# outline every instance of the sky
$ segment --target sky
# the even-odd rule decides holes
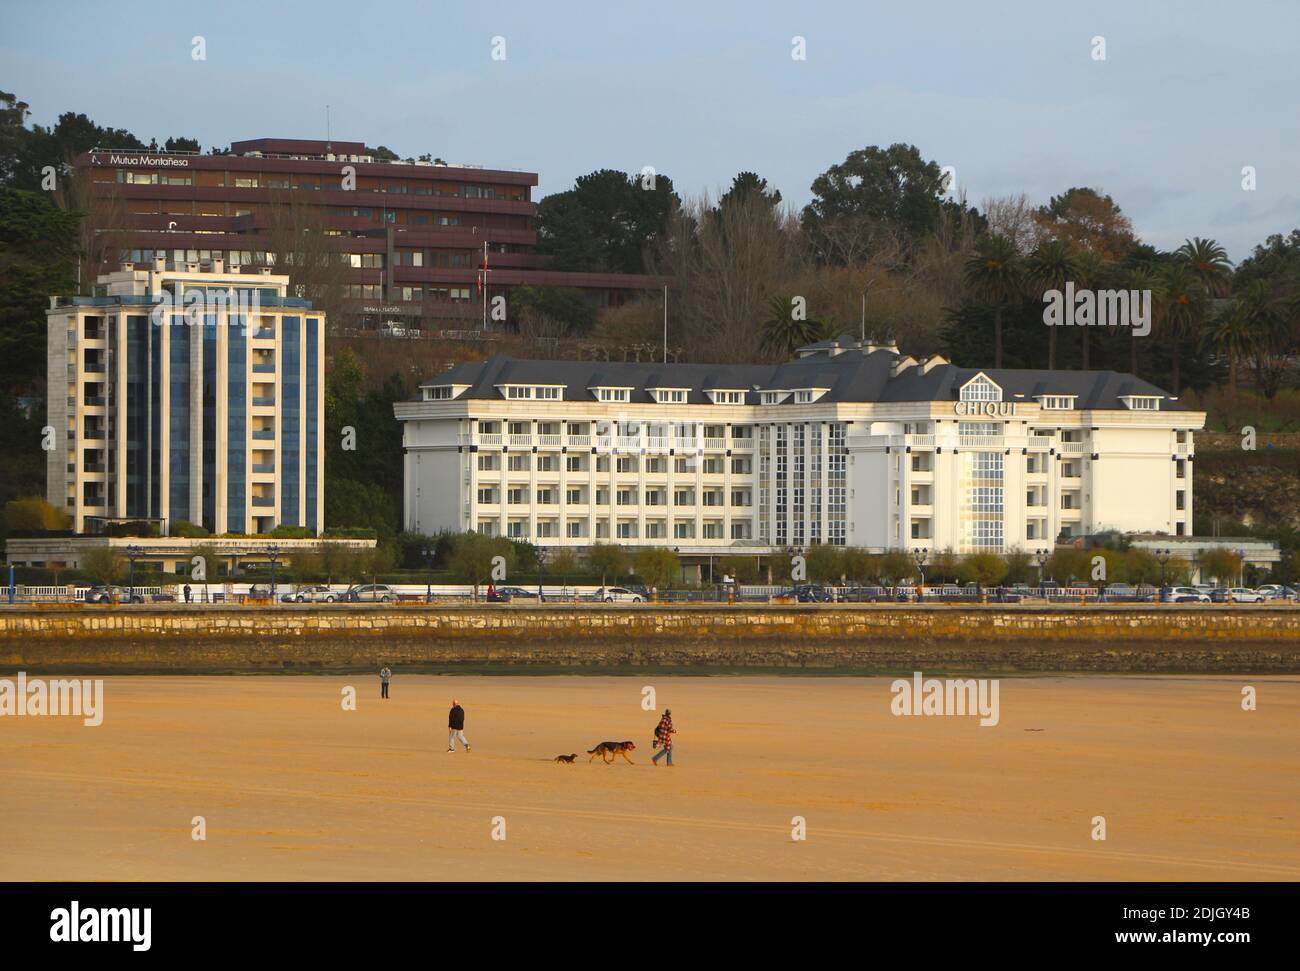
[[[237,0],[156,3],[6,0],[0,40],[0,87],[29,103],[35,123],[51,124],[63,110],[83,111],[100,125],[127,128],[140,137],[196,136],[205,147],[256,137],[324,138],[328,108],[333,138],[388,146],[404,157],[430,153],[444,160],[539,172],[538,198],[570,187],[577,176],[602,168],[666,173],[682,195],[719,194],[741,170],[757,171],[798,208],[809,202],[812,179],[859,147],[907,142],[955,174],[969,201],[1023,192],[1036,204],[1073,186],[1094,186],[1114,196],[1144,241],[1166,250],[1195,235],[1216,238],[1238,262],[1269,235],[1300,227],[1300,134],[1295,101],[1300,75],[1300,4],[1292,0],[1091,0],[873,2],[662,2],[651,5],[585,2],[472,3]],[[1254,168],[1255,189],[1242,189],[1246,166]],[[193,59],[195,37],[203,37],[206,59]],[[795,59],[795,38],[802,38],[806,57]]]

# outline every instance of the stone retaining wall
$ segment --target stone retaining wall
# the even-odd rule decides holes
[[[381,661],[410,670],[619,670],[643,668],[705,671],[772,670],[848,673],[922,670],[1272,673],[1300,672],[1300,607],[1182,607],[850,606],[699,606],[387,607],[360,605],[323,608],[272,607],[186,609],[178,607],[0,609],[0,671],[173,672],[339,671],[376,669]]]

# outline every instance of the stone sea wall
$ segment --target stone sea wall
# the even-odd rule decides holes
[[[687,672],[766,671],[825,673],[887,673],[912,671],[1300,673],[1300,608],[1253,606],[896,606],[892,605],[508,606],[353,606],[263,607],[0,608],[0,674],[15,671],[223,673],[374,670],[383,662],[410,670],[618,672],[643,668]]]

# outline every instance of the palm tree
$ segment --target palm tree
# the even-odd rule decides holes
[[[1154,301],[1160,287],[1160,280],[1148,264],[1138,264],[1129,270],[1123,277],[1122,282],[1125,289],[1140,294],[1144,292],[1150,292]],[[1138,372],[1138,339],[1139,335],[1136,327],[1130,327],[1130,373],[1136,376]]]
[[[1002,312],[1006,304],[1023,296],[1023,260],[1014,245],[1000,233],[982,237],[965,263],[964,283],[994,310],[995,330],[995,367],[1001,368],[1003,361]]]
[[[798,319],[794,316],[792,299],[774,295],[768,302],[769,316],[762,324],[762,335],[761,348],[788,358],[798,347],[820,340],[825,326],[817,319]]]
[[[1250,349],[1252,337],[1251,309],[1242,293],[1238,295],[1216,321],[1212,330],[1207,333],[1207,341],[1229,358],[1229,392],[1235,398],[1237,391],[1238,363]],[[1267,284],[1257,279],[1252,286],[1262,284],[1267,292]]]
[[[1067,245],[1062,240],[1049,240],[1037,246],[1026,262],[1026,279],[1035,287],[1043,291],[1054,290],[1063,292],[1067,283],[1076,279],[1078,273],[1077,262]],[[1055,370],[1057,327],[1049,327],[1048,354],[1048,370]]]
[[[1194,334],[1200,322],[1205,292],[1198,278],[1187,261],[1180,259],[1171,262],[1162,268],[1157,294],[1157,318],[1162,336],[1172,342],[1171,386],[1175,396],[1180,392],[1180,346],[1183,339]]]
[[[1195,237],[1183,244],[1175,253],[1176,257],[1188,263],[1193,273],[1207,294],[1214,297],[1222,297],[1228,293],[1231,283],[1231,264],[1224,249],[1214,240]]]
[[[1090,250],[1085,250],[1076,256],[1078,286],[1082,289],[1089,289],[1095,292],[1101,285],[1108,271],[1108,266],[1100,255]],[[1086,371],[1089,367],[1090,335],[1091,327],[1081,327],[1081,368]],[[1100,312],[1100,307],[1095,304],[1094,315]]]

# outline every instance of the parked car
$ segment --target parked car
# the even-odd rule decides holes
[[[839,601],[853,603],[865,603],[888,602],[892,599],[888,591],[879,586],[843,587],[839,593]]]
[[[1267,599],[1294,599],[1298,596],[1296,590],[1288,586],[1273,584],[1267,584],[1257,588],[1256,592],[1260,593]]]
[[[500,589],[494,587],[486,593],[485,600],[490,603],[506,603],[510,602],[511,598],[510,594],[504,592]]]
[[[295,591],[286,595],[281,599],[285,602],[296,602],[300,603],[319,602],[332,603],[340,598],[328,585],[319,584],[300,587]]]
[[[250,599],[257,599],[259,600],[272,598],[271,589],[269,585],[259,584],[254,584],[250,586],[247,596]]]
[[[1251,603],[1257,603],[1264,602],[1267,598],[1261,593],[1245,587],[1233,587],[1231,588],[1217,588],[1211,595],[1213,602],[1228,602]]]
[[[620,602],[637,603],[644,602],[645,597],[634,591],[624,587],[602,587],[596,592],[595,599],[608,603]]]
[[[108,586],[101,585],[92,588],[86,593],[85,602],[90,603],[143,603],[143,594],[137,589],[133,592],[131,588],[116,585]]]
[[[345,599],[350,602],[394,602],[397,598],[396,593],[391,586],[384,584],[366,584],[351,587],[345,594]]]
[[[507,600],[522,599],[537,599],[538,595],[536,590],[530,590],[516,586],[508,586],[496,588],[496,593],[505,596]]]
[[[830,591],[820,585],[810,584],[804,584],[784,590],[774,596],[783,599],[794,599],[801,603],[824,603],[833,601],[833,597]]]
[[[1175,586],[1166,588],[1163,599],[1165,602],[1178,603],[1208,603],[1212,601],[1209,595],[1189,586]]]

